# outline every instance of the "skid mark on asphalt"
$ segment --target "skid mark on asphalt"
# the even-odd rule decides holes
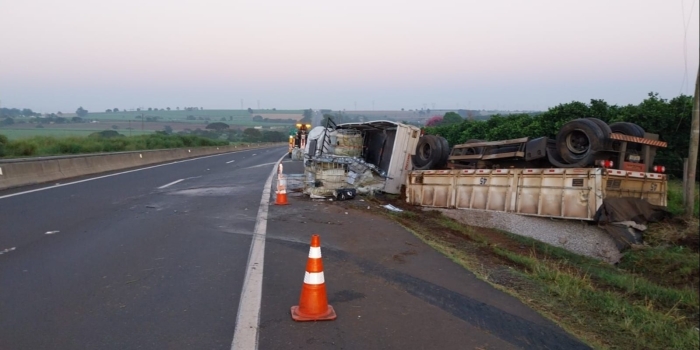
[[[537,324],[484,303],[435,284],[383,266],[340,250],[323,246],[324,257],[353,263],[361,269],[363,273],[379,277],[387,281],[398,285],[407,292],[417,298],[439,308],[468,323],[484,330],[511,344],[529,349],[591,349],[589,347],[563,331],[551,325],[543,325]],[[308,243],[288,239],[273,237],[268,234],[267,241],[272,242],[304,252],[308,249]],[[344,295],[340,294],[341,302]]]

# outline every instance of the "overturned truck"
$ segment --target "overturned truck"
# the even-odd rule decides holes
[[[426,135],[419,140],[415,154],[412,158],[415,170],[408,175],[406,197],[409,204],[443,208],[478,209],[511,212],[519,214],[596,221],[596,215],[606,198],[635,198],[660,206],[666,206],[666,178],[664,166],[654,164],[656,148],[668,146],[656,134],[648,133],[636,124],[622,122],[609,124],[594,118],[571,120],[560,129],[555,139],[546,137],[517,139],[498,141],[469,140],[465,143],[449,148],[443,137]]]

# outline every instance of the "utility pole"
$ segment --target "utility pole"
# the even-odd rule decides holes
[[[693,104],[690,140],[688,162],[687,183],[686,194],[685,213],[686,217],[692,217],[695,203],[695,186],[700,132],[700,123],[699,119],[700,109],[700,66],[696,79],[696,83]]]

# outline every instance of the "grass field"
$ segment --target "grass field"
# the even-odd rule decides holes
[[[293,128],[293,122],[274,122],[254,121],[252,117],[259,115],[264,118],[282,120],[291,119],[296,121],[303,117],[303,110],[264,110],[256,111],[252,114],[245,110],[195,110],[189,111],[181,110],[159,111],[125,112],[90,112],[83,120],[88,121],[97,121],[97,123],[86,122],[82,123],[44,124],[42,128],[35,128],[32,119],[18,118],[13,125],[5,126],[0,126],[0,134],[4,135],[11,139],[21,139],[36,136],[53,136],[57,137],[78,136],[86,136],[95,131],[109,130],[116,126],[118,132],[128,136],[146,134],[161,130],[166,126],[170,126],[175,132],[187,130],[204,129],[209,123],[224,122],[232,128],[260,127],[278,129]],[[75,114],[67,113],[62,116],[70,120]],[[146,121],[148,117],[158,117],[157,121]],[[194,116],[195,120],[187,119],[188,116]]]
[[[80,136],[86,136],[97,131],[106,130],[110,128],[107,126],[99,129],[82,129],[60,128],[0,128],[0,135],[5,135],[9,140],[23,139],[38,136],[51,136],[61,138],[61,137]],[[147,130],[142,132],[141,130],[132,130],[132,134],[133,136],[153,133],[153,130]],[[118,132],[128,136],[129,134],[129,130],[118,130]]]
[[[292,119],[297,120],[303,117],[303,110],[264,110],[256,111],[252,114],[245,110],[196,110],[190,111],[176,110],[164,111],[160,110],[156,111],[144,111],[134,111],[110,113],[102,112],[90,112],[85,119],[100,120],[135,120],[143,114],[144,117],[159,117],[161,121],[197,122],[200,120],[187,120],[188,116],[207,118],[212,122],[217,121],[221,121],[222,118],[226,118],[226,122],[230,124],[241,125],[260,125],[251,119],[256,115],[260,115],[264,118],[275,119]],[[75,116],[73,113],[70,117]]]

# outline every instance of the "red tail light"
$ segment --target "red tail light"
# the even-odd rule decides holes
[[[614,166],[614,162],[610,160],[599,160],[595,162],[598,166],[606,168],[613,168]]]
[[[665,166],[664,166],[657,165],[653,166],[653,171],[657,173],[665,173]]]

